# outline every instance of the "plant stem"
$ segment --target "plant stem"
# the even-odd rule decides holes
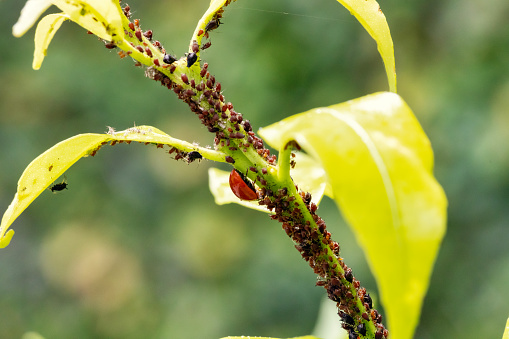
[[[169,64],[164,63],[166,52],[159,43],[153,45],[151,41],[152,34],[143,33],[140,39],[140,27],[131,23],[127,15],[124,26],[129,42],[116,44],[141,64],[149,66],[145,74],[176,93],[179,99],[187,103],[192,111],[215,137],[214,141],[216,149],[227,155],[225,160],[253,180],[260,188],[258,192],[259,204],[274,212],[271,218],[280,221],[284,230],[294,242],[296,248],[318,276],[317,285],[325,288],[330,299],[336,302],[343,327],[349,332],[350,338],[362,337],[379,339],[388,337],[388,332],[381,323],[381,317],[372,306],[371,299],[341,257],[339,244],[331,239],[331,235],[326,229],[325,222],[316,214],[317,206],[311,202],[311,194],[300,192],[290,176],[292,147],[298,147],[297,143],[291,142],[280,150],[280,159],[276,166],[277,157],[264,147],[263,142],[252,130],[251,124],[239,113],[234,110],[232,104],[225,101],[221,91],[221,86],[209,72],[207,63],[201,64],[199,57],[203,35],[208,37],[208,31],[200,30],[195,31],[196,39],[192,40],[189,54]],[[210,18],[218,22],[222,14],[222,9]],[[193,58],[196,53],[196,61],[188,60]]]

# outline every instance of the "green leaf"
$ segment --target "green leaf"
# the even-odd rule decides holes
[[[331,189],[326,180],[326,174],[323,168],[316,163],[311,157],[301,153],[296,153],[296,164],[295,168],[291,170],[291,176],[298,182],[303,184],[299,188],[312,194],[312,201],[318,205],[323,197],[325,191],[331,192]],[[229,176],[230,172],[220,170],[216,168],[209,168],[209,188],[215,199],[215,203],[219,205],[234,203],[263,212],[271,213],[265,206],[260,206],[257,201],[251,201],[241,200],[233,194],[229,184]]]
[[[293,139],[325,169],[333,192],[334,199],[351,227],[364,251],[372,271],[377,281],[382,301],[388,316],[391,338],[404,339],[412,337],[420,315],[420,311],[440,244],[445,232],[447,202],[444,192],[433,176],[433,155],[430,143],[411,110],[398,95],[391,93],[378,93],[329,107],[315,109],[296,115],[263,129],[259,133],[272,147],[279,148]]]
[[[111,141],[112,145],[118,142],[128,142],[135,141],[148,144],[154,144],[161,148],[165,145],[171,146],[183,151],[197,151],[205,158],[225,163],[225,154],[204,148],[176,139],[153,127],[147,126],[137,126],[124,131],[114,132],[112,128],[108,134],[81,134],[62,141],[46,151],[31,162],[20,177],[16,194],[14,198],[3,217],[0,226],[0,248],[7,247],[14,233],[12,229],[7,232],[9,227],[14,221],[39,195],[71,166],[81,158],[93,155],[104,145]]]
[[[383,60],[389,84],[390,90],[395,93],[397,92],[396,75],[395,62],[393,42],[385,16],[381,10],[379,4],[374,0],[336,0],[340,3],[353,14],[376,42],[378,47],[378,50]]]

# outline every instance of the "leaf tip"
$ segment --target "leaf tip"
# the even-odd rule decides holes
[[[8,246],[9,245],[14,234],[15,233],[14,230],[11,229],[4,235],[0,241],[0,248],[4,248]]]

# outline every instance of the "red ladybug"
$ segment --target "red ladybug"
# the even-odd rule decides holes
[[[229,177],[229,183],[233,193],[240,199],[245,200],[254,200],[258,199],[258,196],[252,182],[243,175],[242,173],[235,169],[233,169]]]

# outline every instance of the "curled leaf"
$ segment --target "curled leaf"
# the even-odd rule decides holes
[[[26,33],[34,24],[38,19],[52,4],[51,0],[28,0],[21,11],[19,19],[13,27],[12,32],[15,37],[20,37]]]
[[[172,137],[154,127],[146,126],[139,126],[115,133],[112,129],[108,134],[80,134],[60,142],[40,155],[29,164],[19,179],[17,191],[13,200],[3,216],[0,226],[0,248],[7,246],[15,232],[8,229],[13,222],[39,195],[71,166],[81,158],[93,155],[105,144],[127,141],[127,142],[136,141],[148,144],[154,144],[160,147],[167,145],[174,147],[186,152],[197,151],[205,158],[224,162],[224,154],[205,148],[199,147]]]
[[[46,16],[38,23],[35,35],[35,44],[33,64],[33,69],[38,70],[40,68],[45,56],[47,55],[47,49],[53,37],[60,27],[65,20],[69,19],[69,16],[64,14],[51,14]]]
[[[122,17],[123,13],[118,0],[52,0],[53,4],[59,8],[70,17],[70,19],[89,31],[93,33],[102,39],[112,41],[122,40],[124,35],[124,30],[122,24]]]
[[[122,24],[122,19],[123,13],[118,1],[114,0],[28,0],[23,9],[17,23],[13,27],[13,34],[18,37],[22,36],[35,22],[43,12],[53,4],[60,8],[64,12],[59,14],[51,14],[44,17],[38,24],[35,36],[35,47],[33,65],[33,69],[39,69],[46,54],[47,49],[54,35],[64,21],[68,19],[75,22],[102,39],[113,42],[119,45],[124,45],[124,30]]]
[[[387,313],[392,338],[411,338],[419,319],[421,306],[428,286],[433,266],[446,226],[446,199],[442,189],[433,176],[433,155],[429,141],[410,109],[398,95],[391,93],[377,93],[344,103],[324,108],[318,108],[296,115],[263,129],[259,132],[270,145],[277,148],[293,139],[325,169],[336,202],[356,236],[366,256],[371,269],[377,281],[382,301]]]
[[[393,93],[397,91],[396,76],[395,62],[393,42],[385,16],[380,8],[379,4],[374,0],[336,0],[340,3],[352,13],[376,42],[378,47],[378,50],[383,60],[389,84],[390,89]]]

